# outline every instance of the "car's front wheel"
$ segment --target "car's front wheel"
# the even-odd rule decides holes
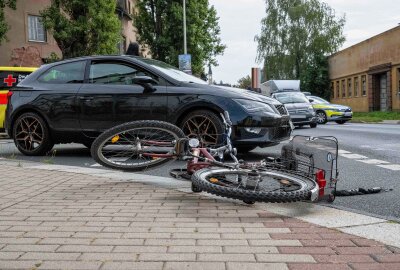
[[[19,151],[25,155],[30,156],[39,156],[47,154],[53,147],[54,145],[50,137],[50,133],[47,125],[43,118],[37,114],[32,112],[27,112],[29,113],[24,113],[18,117],[13,126],[13,138],[16,146]]]
[[[214,113],[210,111],[204,110],[199,110],[189,113],[181,122],[180,127],[186,136],[191,137],[198,138],[203,146],[211,146],[222,143],[222,134],[224,134],[224,126],[221,119]]]
[[[326,124],[327,122],[327,116],[325,112],[323,111],[317,111],[316,114],[318,124]]]

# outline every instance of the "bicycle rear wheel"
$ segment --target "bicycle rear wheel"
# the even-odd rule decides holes
[[[311,194],[311,190],[315,187],[315,183],[312,179],[282,170],[270,169],[249,170],[245,169],[213,168],[206,168],[198,171],[193,174],[192,179],[193,185],[202,190],[219,196],[242,200],[247,203],[252,202],[272,202],[276,203],[291,202],[310,199]]]
[[[109,168],[130,171],[139,171],[164,164],[173,158],[173,156],[162,157],[162,155],[172,155],[174,150],[176,140],[185,137],[184,133],[180,129],[174,125],[166,122],[149,120],[147,121],[138,121],[126,123],[110,129],[101,134],[93,143],[91,150],[91,154],[95,161],[104,166]]]

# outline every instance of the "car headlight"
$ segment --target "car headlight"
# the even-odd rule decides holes
[[[314,112],[314,110],[313,106],[309,106],[308,109],[310,112]]]
[[[234,99],[235,103],[236,102],[248,112],[250,113],[257,112],[265,112],[276,113],[269,104],[264,103],[251,100],[243,99]]]

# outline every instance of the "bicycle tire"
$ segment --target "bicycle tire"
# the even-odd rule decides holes
[[[236,173],[243,174],[248,174],[250,170],[240,169],[218,168],[206,168],[199,170],[193,174],[192,179],[193,184],[199,189],[203,191],[223,197],[231,198],[241,200],[247,202],[265,202],[280,203],[293,202],[310,199],[311,195],[311,190],[315,187],[315,183],[312,179],[292,173],[287,171],[275,169],[265,169],[258,171],[267,174],[270,176],[283,177],[300,185],[300,189],[294,191],[284,192],[256,190],[250,190],[239,186],[234,188],[229,186],[224,186],[219,183],[218,184],[210,182],[212,176],[232,174]]]
[[[174,158],[154,158],[150,157],[146,160],[138,151],[134,149],[134,144],[128,139],[137,135],[137,139],[142,134],[136,133],[142,130],[143,134],[150,134],[150,139],[156,141],[157,136],[153,134],[160,134],[164,135],[163,140],[168,140],[172,141],[180,138],[184,138],[185,136],[181,129],[174,125],[167,122],[147,120],[126,123],[107,130],[100,135],[93,143],[91,149],[91,155],[96,162],[106,167],[119,170],[128,171],[142,171],[149,168],[160,166]],[[122,159],[122,157],[118,155],[118,150],[107,150],[113,153],[117,153],[114,156],[106,157],[102,150],[107,146],[112,147],[113,141],[112,143],[113,138],[118,138],[119,141],[121,136],[124,136],[125,143],[114,145],[115,149],[117,147],[126,149],[119,152],[124,151],[128,154],[125,161],[131,160],[132,162],[124,164],[122,161],[117,161]],[[172,153],[174,144],[169,148],[158,150],[159,151],[164,150],[163,154]],[[133,163],[135,154],[140,157],[135,159],[143,162],[141,163]],[[112,160],[113,157],[116,160]]]

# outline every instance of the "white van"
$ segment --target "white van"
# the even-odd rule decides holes
[[[272,93],[279,92],[300,92],[300,80],[270,80],[261,84],[261,94],[268,96],[272,95]]]

